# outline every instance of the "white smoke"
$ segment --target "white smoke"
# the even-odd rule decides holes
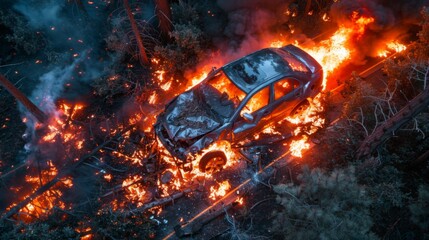
[[[17,11],[26,16],[29,21],[30,25],[35,28],[48,27],[54,26],[58,25],[62,23],[62,19],[59,17],[59,13],[64,4],[63,1],[49,0],[51,1],[40,1],[36,2],[28,1],[19,1],[14,7]]]
[[[64,89],[64,86],[67,81],[71,80],[75,69],[78,64],[85,58],[85,54],[80,54],[80,57],[76,58],[70,65],[63,67],[55,67],[50,71],[44,74],[39,78],[40,82],[32,93],[32,98],[41,108],[45,113],[49,115],[56,112],[55,100],[60,96]]]

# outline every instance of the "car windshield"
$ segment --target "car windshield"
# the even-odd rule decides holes
[[[289,67],[285,63],[283,59],[277,54],[269,49],[266,49],[250,55],[232,64],[225,67],[225,71],[228,76],[241,87],[244,91],[249,92],[257,86],[261,84],[266,80],[277,75],[282,74],[289,70]]]
[[[202,91],[206,102],[212,110],[218,114],[223,117],[229,117],[238,106],[244,98],[247,95],[232,82],[228,78],[223,71],[219,71],[216,75],[211,78],[205,83],[202,86]]]

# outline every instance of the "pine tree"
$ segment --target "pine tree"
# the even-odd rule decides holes
[[[376,239],[375,235],[369,231],[373,224],[372,220],[369,214],[369,206],[371,202],[362,187],[358,185],[355,173],[354,168],[350,168],[335,170],[329,173],[319,169],[310,170],[305,167],[303,172],[298,178],[300,185],[288,184],[275,185],[274,190],[278,195],[277,200],[280,205],[283,206],[283,210],[275,213],[275,217],[273,230],[276,235],[281,235],[285,239]]]

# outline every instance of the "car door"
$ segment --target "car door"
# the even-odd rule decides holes
[[[278,121],[284,119],[293,109],[296,105],[302,101],[302,84],[296,79],[291,77],[287,77],[273,83],[273,90],[274,94],[272,103],[270,104],[272,108],[271,116],[273,121]]]
[[[256,130],[268,120],[270,116],[270,102],[272,97],[271,90],[271,86],[266,86],[259,91],[252,95],[239,111],[237,118],[233,125],[233,133],[235,139],[240,139],[246,135],[250,134]]]

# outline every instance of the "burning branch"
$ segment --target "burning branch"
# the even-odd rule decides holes
[[[139,51],[139,59],[141,64],[143,65],[147,65],[150,63],[149,62],[145,49],[142,38],[139,32],[134,16],[130,7],[129,4],[128,0],[124,0],[123,3],[131,25],[132,29],[133,32],[136,38],[137,44]]]
[[[31,112],[34,117],[36,117],[39,122],[43,123],[47,120],[47,116],[33,103],[17,88],[7,79],[2,75],[0,73],[0,84],[20,102],[25,106],[27,110]]]
[[[19,211],[30,203],[39,196],[46,192],[52,187],[70,174],[79,166],[83,163],[90,158],[100,150],[105,147],[109,144],[121,138],[125,134],[132,129],[136,125],[130,125],[121,132],[117,134],[112,138],[104,142],[98,146],[86,155],[80,158],[78,161],[67,164],[64,167],[53,179],[48,182],[35,191],[23,200],[14,206],[1,217],[0,222],[2,222],[7,219],[18,213]]]
[[[132,210],[128,213],[133,214],[140,212],[143,212],[147,210],[155,207],[160,206],[173,202],[177,199],[182,197],[183,196],[187,193],[189,193],[193,190],[189,189],[185,189],[184,191],[178,192],[166,197],[158,199],[149,203],[145,204],[142,206]]]

